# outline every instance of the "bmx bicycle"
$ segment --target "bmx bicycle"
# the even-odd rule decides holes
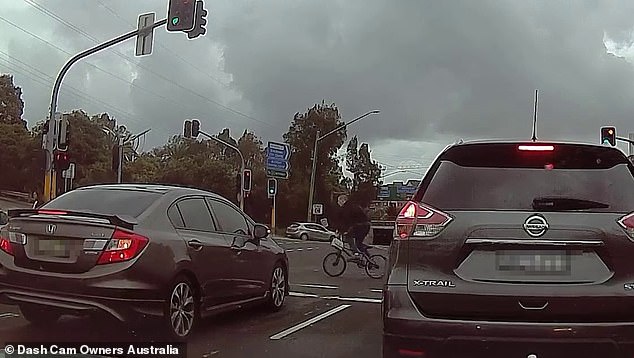
[[[384,276],[387,263],[387,259],[384,255],[376,254],[367,255],[363,253],[356,258],[354,254],[355,251],[349,243],[344,241],[343,236],[340,234],[331,241],[331,246],[336,250],[328,254],[324,257],[322,265],[325,273],[332,277],[336,277],[342,275],[345,271],[347,267],[347,262],[351,262],[356,263],[359,268],[364,268],[367,275],[372,278],[379,279]],[[369,250],[374,246],[368,245]]]

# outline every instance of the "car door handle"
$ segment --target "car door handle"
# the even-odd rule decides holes
[[[188,241],[188,246],[197,251],[200,251],[203,247],[203,243],[198,240],[193,239]]]

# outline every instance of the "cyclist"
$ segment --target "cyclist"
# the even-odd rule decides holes
[[[360,253],[369,257],[368,246],[363,243],[364,240],[370,229],[370,220],[367,214],[367,206],[355,203],[344,196],[340,196],[338,199],[338,203],[341,209],[338,217],[340,218],[339,231],[344,232],[344,236],[353,238],[352,246],[355,251],[355,260],[360,260]]]

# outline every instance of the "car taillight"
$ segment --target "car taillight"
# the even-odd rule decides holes
[[[97,264],[104,264],[127,261],[132,259],[138,255],[148,243],[149,239],[143,236],[131,232],[116,228],[110,240],[98,260]]]
[[[520,145],[519,144],[518,149],[522,151],[552,151],[554,150],[554,146],[550,145]]]
[[[634,213],[631,213],[627,215],[618,220],[618,222],[631,239],[634,239]]]
[[[401,239],[405,239],[409,237],[420,238],[429,238],[437,235],[453,220],[451,216],[427,205],[414,202],[409,202],[403,207],[396,220],[396,233]]]
[[[4,237],[0,237],[0,250],[1,250],[10,255],[13,255],[13,248],[11,243],[8,239]]]

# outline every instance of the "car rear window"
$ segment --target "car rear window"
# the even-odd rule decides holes
[[[533,199],[541,197],[560,197],[594,201],[607,204],[608,208],[593,208],[587,210],[609,212],[631,212],[634,208],[634,178],[632,165],[624,155],[613,148],[579,145],[559,145],[555,144],[543,151],[527,150],[519,150],[519,144],[490,144],[486,145],[466,145],[450,149],[440,157],[427,175],[415,199],[445,210],[533,210]]]
[[[62,209],[72,211],[88,211],[101,214],[120,215],[125,215],[136,218],[140,215],[157,200],[163,195],[159,193],[148,191],[112,189],[83,189],[69,192],[53,200],[42,207],[48,209]]]

